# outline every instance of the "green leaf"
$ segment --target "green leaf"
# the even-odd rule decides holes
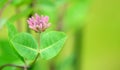
[[[66,36],[63,32],[51,31],[47,33],[43,33],[41,36],[40,41],[40,50],[41,58],[46,59],[47,59],[47,60],[52,58],[58,54],[62,48],[64,44],[66,39]]]
[[[35,60],[33,59],[37,56],[38,52],[37,50],[38,46],[36,41],[35,40],[30,34],[26,33],[21,33],[17,34],[13,39],[10,40],[12,41],[10,41],[14,48],[18,53],[18,54],[24,58],[24,59],[31,60]]]
[[[12,39],[17,33],[17,31],[13,24],[9,23],[7,23],[8,33],[9,38]]]
[[[13,48],[12,50],[8,41],[8,40],[3,39],[5,40],[0,40],[0,66],[5,64],[12,63],[18,64],[23,63],[22,62],[13,50]],[[20,63],[18,63],[18,62],[19,62]]]
[[[9,43],[11,39],[18,33],[16,29],[13,24],[12,25],[9,21],[6,25],[7,25],[8,31],[9,41]],[[13,46],[11,43],[10,45],[13,49],[15,52],[23,62],[24,62],[24,61],[23,57],[20,56],[18,52],[14,49],[15,48],[11,46]]]

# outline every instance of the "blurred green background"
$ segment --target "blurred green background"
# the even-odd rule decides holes
[[[33,13],[37,13],[40,15],[48,15],[50,18],[51,26],[48,30],[54,30],[63,31],[67,34],[68,38],[64,46],[64,47],[59,54],[54,58],[48,61],[40,59],[38,61],[33,69],[34,70],[120,70],[120,17],[120,1],[118,0],[0,0],[0,66],[9,63],[13,63],[22,64],[18,58],[18,57],[10,46],[8,41],[7,30],[5,26],[5,24],[9,21],[13,22],[14,26],[15,25],[19,32],[28,32],[34,35],[35,39],[36,37],[36,33],[32,31],[28,28],[26,20],[33,15],[35,14]],[[13,70],[16,68],[11,67],[7,67],[3,70]]]

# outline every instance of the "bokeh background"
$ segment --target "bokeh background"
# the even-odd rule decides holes
[[[39,59],[35,66],[32,70],[120,70],[120,1],[118,0],[0,0],[0,66],[8,63],[12,63],[16,62],[20,63],[18,57],[13,51],[9,44],[8,40],[7,29],[5,25],[8,21],[11,21],[15,25],[19,32],[28,32],[32,34],[36,39],[36,33],[32,31],[28,28],[26,20],[37,12],[40,15],[48,15],[50,18],[51,26],[48,30],[56,30],[65,32],[67,34],[68,38],[63,48],[59,54],[55,57],[52,59],[47,61],[45,60]],[[11,67],[7,67],[3,70],[13,70],[16,68]]]

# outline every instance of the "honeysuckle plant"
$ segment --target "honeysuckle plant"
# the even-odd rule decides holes
[[[66,38],[66,37],[65,33],[57,31],[46,31],[46,29],[50,27],[49,18],[48,16],[40,16],[37,14],[34,15],[36,16],[33,16],[27,20],[28,26],[29,24],[29,28],[33,30],[37,33],[39,34],[39,39],[38,43],[31,34],[26,32],[19,33],[16,29],[12,23],[8,23],[7,26],[8,30],[9,42],[11,46],[14,50],[17,55],[18,55],[21,60],[22,62],[23,60],[24,65],[20,66],[21,65],[11,64],[6,64],[0,67],[0,70],[1,70],[7,66],[11,66],[19,68],[22,68],[24,70],[29,70],[35,63],[39,57],[43,59],[48,60],[54,57],[59,53],[63,46],[65,42]]]

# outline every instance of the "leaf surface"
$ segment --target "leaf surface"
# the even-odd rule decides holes
[[[51,31],[47,33],[43,33],[41,36],[40,45],[40,53],[42,58],[45,59],[50,59],[54,57],[59,53],[62,48],[64,44],[66,39],[66,36],[63,32]]]

